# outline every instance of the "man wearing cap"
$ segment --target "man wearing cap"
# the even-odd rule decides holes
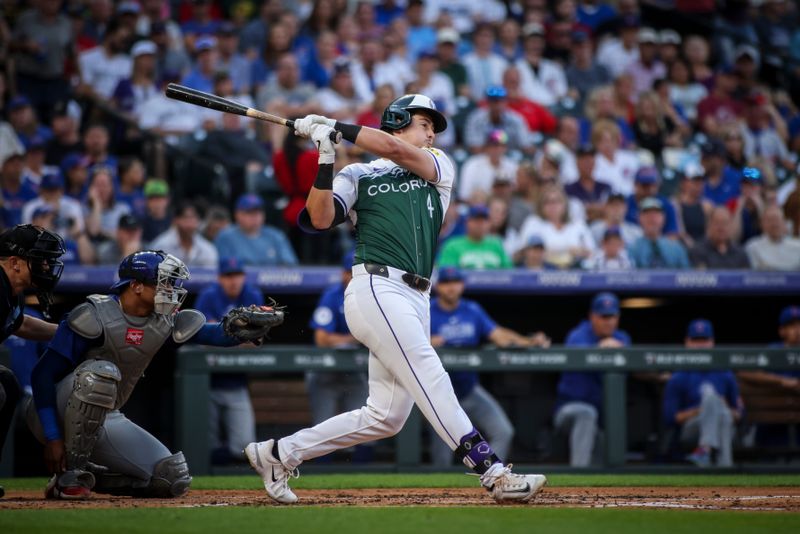
[[[60,165],[69,154],[82,153],[84,149],[79,129],[82,112],[80,106],[73,100],[65,100],[54,104],[50,126],[53,134],[46,147],[46,163],[53,165]]]
[[[508,136],[507,150],[530,151],[532,147],[529,141],[529,132],[523,117],[507,107],[507,91],[501,86],[490,86],[485,93],[486,99],[486,106],[475,109],[468,115],[464,131],[464,141],[471,153],[475,154],[481,152],[490,133],[494,130],[503,130]]]
[[[681,49],[682,39],[680,34],[671,28],[667,28],[661,30],[658,34],[658,58],[665,64],[668,73],[675,61],[681,59]]]
[[[500,85],[503,71],[506,67],[506,61],[493,51],[495,40],[495,31],[492,25],[485,23],[477,26],[473,35],[474,50],[463,57],[462,62],[467,71],[472,99],[480,102],[489,86]]]
[[[638,97],[642,92],[651,90],[654,81],[665,77],[667,72],[665,65],[658,58],[657,53],[658,35],[654,29],[648,27],[644,27],[639,30],[637,38],[639,47],[639,58],[626,68],[626,72],[631,75],[633,79],[634,89],[633,95],[634,100],[638,100]]]
[[[753,269],[759,270],[800,271],[800,239],[789,236],[785,218],[779,206],[771,205],[765,208],[761,216],[761,226],[763,234],[749,240],[745,245],[745,249],[749,257]]]
[[[551,341],[544,333],[538,332],[530,336],[525,336],[497,324],[477,302],[462,298],[465,287],[464,276],[457,267],[441,267],[439,271],[435,288],[437,297],[431,300],[431,342],[434,347],[463,348],[476,348],[489,341],[500,348],[513,347],[549,347]],[[504,458],[508,457],[514,433],[513,425],[496,399],[480,385],[478,373],[474,371],[452,371],[448,374],[461,405],[477,427],[485,432],[488,440],[498,455]],[[451,466],[454,452],[440,440],[434,439],[431,444],[431,457],[433,466],[438,468]]]
[[[212,2],[209,0],[192,0],[191,18],[182,22],[181,29],[187,49],[191,53],[200,51],[200,42],[205,38],[216,34],[222,22],[218,16],[212,16]]]
[[[219,27],[216,34],[219,54],[216,69],[219,71],[224,71],[229,74],[233,83],[233,88],[234,94],[250,94],[252,86],[252,63],[248,58],[238,52],[238,46],[239,42],[238,31],[233,22],[228,21],[224,21]]]
[[[602,217],[603,207],[611,193],[611,187],[606,183],[596,181],[593,174],[595,163],[595,150],[591,144],[581,144],[576,151],[576,165],[578,172],[578,180],[565,186],[564,190],[568,197],[576,199],[582,203],[586,212],[587,224]]]
[[[663,232],[665,221],[663,202],[658,197],[646,197],[639,205],[639,222],[643,232],[643,236],[636,240],[629,248],[629,253],[638,268],[649,269],[681,269],[690,267],[686,250],[678,241],[664,237]]]
[[[679,232],[679,237],[686,247],[691,247],[704,238],[706,234],[707,220],[714,206],[709,200],[703,197],[704,182],[703,180],[705,171],[699,164],[690,163],[678,172],[679,183],[678,188],[678,193],[671,202],[675,211]]]
[[[189,266],[212,268],[218,264],[218,254],[215,246],[199,233],[201,220],[196,205],[187,201],[182,201],[176,205],[173,212],[172,227],[168,230],[154,239],[149,246],[156,250],[162,250],[177,257]]]
[[[50,292],[55,287],[62,273],[63,265],[59,260],[64,251],[63,244],[59,236],[48,231],[28,225],[19,225],[0,234],[0,325],[0,342],[14,334],[25,339],[36,341],[46,341],[52,338],[56,330],[56,325],[48,323],[38,318],[24,314],[24,291],[33,289],[39,292],[39,303],[46,308],[51,300]],[[13,373],[0,364],[0,450],[1,454],[17,403],[21,396],[20,387]],[[0,485],[0,498],[5,493]]]
[[[620,229],[616,227],[610,227],[605,230],[600,247],[580,264],[583,269],[595,271],[622,270],[627,270],[635,268],[635,265],[628,255],[621,233]]]
[[[66,196],[64,192],[65,185],[63,176],[60,171],[43,176],[39,188],[39,198],[32,199],[23,206],[21,214],[22,222],[31,223],[33,211],[44,205],[51,205],[56,210],[55,231],[61,235],[75,237],[85,230],[84,214],[80,204],[77,200]]]
[[[29,98],[23,94],[9,100],[8,107],[8,119],[20,140],[27,150],[29,151],[35,139],[38,145],[42,145],[48,141],[53,137],[52,131],[46,126],[39,123],[36,113]]]
[[[145,183],[143,189],[143,193],[145,197],[145,213],[142,222],[143,231],[142,238],[145,243],[148,243],[169,229],[172,222],[169,193],[169,185],[165,180],[150,178]]]
[[[131,50],[132,65],[131,76],[120,80],[114,89],[111,97],[118,110],[122,111],[132,118],[138,121],[142,106],[146,101],[154,96],[158,90],[156,83],[156,61],[157,47],[155,43],[149,40],[142,40],[134,44]]]
[[[244,460],[243,448],[255,439],[255,418],[249,393],[247,375],[242,373],[216,373],[211,375],[211,387],[209,403],[209,441],[211,445],[212,463],[219,464],[228,463],[232,460]],[[203,314],[208,322],[217,323],[233,308],[264,304],[264,298],[257,286],[247,282],[243,263],[237,257],[221,257],[218,262],[218,277],[217,282],[210,284],[201,291],[196,300],[195,308]]]
[[[455,89],[455,96],[469,98],[470,96],[470,89],[468,75],[466,68],[461,62],[458,52],[458,47],[460,40],[460,35],[456,30],[450,27],[446,27],[439,30],[437,34],[437,45],[436,49],[440,64],[440,71],[447,75],[451,80]]]
[[[170,49],[183,52],[184,45],[180,26],[175,22],[165,15],[163,0],[142,0],[140,3],[142,12],[136,22],[136,34],[140,36],[151,37],[153,33],[162,32],[167,38],[166,46]]]
[[[789,305],[782,309],[778,318],[778,333],[781,341],[770,344],[769,348],[777,348],[796,349],[800,347],[800,305]],[[800,392],[800,371],[778,371],[774,372],[762,371],[739,371],[737,375],[739,379],[759,384],[778,387],[789,391]]]
[[[590,229],[594,238],[596,243],[601,243],[605,232],[609,228],[618,228],[626,246],[631,246],[637,239],[643,235],[642,231],[638,224],[631,223],[625,220],[627,208],[627,200],[624,194],[616,192],[612,192],[609,196],[604,206],[602,219],[591,223]]]
[[[235,224],[220,232],[214,242],[220,256],[225,257],[233,256],[239,258],[245,265],[258,266],[283,265],[295,265],[299,262],[285,234],[275,227],[264,225],[263,200],[256,194],[243,194],[237,201],[234,214]]]
[[[81,53],[78,58],[80,68],[81,82],[79,93],[104,100],[109,100],[118,84],[122,80],[130,77],[132,70],[132,59],[127,53],[127,43],[131,35],[131,31],[120,23],[119,19],[113,19],[107,24],[101,45]]]
[[[469,202],[473,195],[477,193],[481,194],[480,199],[484,200],[488,197],[492,190],[493,183],[498,180],[512,181],[516,178],[517,165],[507,154],[508,135],[502,130],[492,130],[487,137],[484,151],[469,157],[462,165],[458,189],[458,198],[464,202]]]
[[[699,467],[712,466],[733,467],[732,446],[736,423],[740,420],[744,407],[742,403],[736,378],[732,371],[679,371],[672,374],[666,385],[663,403],[663,416],[666,424],[677,427],[681,445],[694,449],[687,459]],[[712,325],[707,319],[696,319],[688,324],[684,344],[687,349],[700,351],[714,347],[714,334]]]
[[[545,35],[544,28],[539,22],[530,22],[522,28],[524,56],[515,62],[515,66],[520,70],[522,91],[532,101],[546,107],[554,107],[567,93],[567,80],[561,65],[543,57],[545,45]]]
[[[569,435],[570,465],[574,467],[588,467],[591,463],[603,402],[603,372],[562,372],[557,388],[557,397],[554,413],[554,423],[556,430]],[[620,309],[618,297],[611,293],[604,292],[596,295],[591,302],[588,319],[583,321],[568,333],[565,343],[566,347],[580,347],[619,348],[630,345],[631,339],[625,331],[619,329]]]
[[[502,240],[497,236],[489,234],[489,211],[485,205],[476,205],[469,208],[466,226],[466,235],[451,238],[444,243],[440,253],[438,262],[440,266],[452,266],[464,269],[488,269],[511,268],[513,265],[504,249]]]
[[[762,171],[754,167],[744,167],[741,172],[740,195],[728,201],[725,206],[733,215],[732,239],[739,243],[744,243],[754,237],[760,235],[762,231],[760,221],[763,211],[766,206],[766,200],[764,196]]]
[[[97,245],[96,249],[97,253],[97,263],[100,265],[110,265],[117,264],[124,258],[131,254],[143,249],[142,228],[141,222],[135,215],[128,213],[120,216],[115,231],[115,236],[114,240],[106,240]]]
[[[22,180],[38,186],[41,180],[44,175],[59,172],[59,166],[45,164],[45,154],[46,142],[44,138],[37,135],[30,138],[28,144]]]
[[[22,180],[24,165],[24,156],[25,152],[20,143],[19,147],[0,147],[0,193],[2,197],[2,204],[0,210],[4,227],[9,228],[21,223],[23,207],[26,203],[36,198],[37,194],[33,184]]]
[[[722,129],[726,124],[738,121],[744,111],[742,102],[734,97],[737,81],[736,75],[730,67],[724,66],[719,69],[714,77],[713,87],[710,94],[699,102],[697,108],[697,121],[703,132],[711,136],[722,134]]]
[[[636,172],[634,180],[634,190],[627,200],[626,222],[637,223],[639,220],[639,205],[644,199],[649,197],[658,198],[661,202],[664,214],[665,220],[663,232],[667,237],[677,237],[678,233],[677,218],[673,204],[665,197],[658,193],[661,182],[661,177],[657,168],[653,166],[646,166],[641,168]]]
[[[95,263],[95,249],[85,232],[74,236],[67,236],[63,238],[64,246],[64,252],[61,259],[65,266],[70,265],[90,265]],[[48,204],[44,204],[33,211],[31,222],[34,226],[37,226],[54,233],[57,213],[55,209]]]
[[[739,196],[740,190],[741,173],[726,164],[724,144],[716,138],[711,138],[701,145],[701,163],[706,172],[705,176],[704,197],[716,205],[724,205]]]
[[[711,210],[708,219],[708,225],[706,237],[693,245],[689,250],[689,256],[692,266],[696,268],[713,270],[722,269],[750,269],[750,263],[748,257],[743,248],[732,240],[733,220],[728,209],[724,207],[716,207]]]
[[[210,35],[204,35],[197,38],[194,42],[194,47],[196,55],[192,69],[182,79],[181,83],[191,88],[206,92],[213,92],[213,76],[217,69],[218,54],[217,47],[217,39]]]
[[[773,103],[768,100],[769,97],[763,94],[751,95],[746,101],[747,105],[745,116],[745,127],[741,130],[744,143],[744,155],[747,160],[758,158],[768,164],[777,168],[782,167],[788,170],[794,169],[795,157],[788,149],[785,140],[787,133],[785,121]]]
[[[570,90],[569,94],[576,102],[576,108],[578,112],[582,112],[584,108],[584,102],[593,89],[609,84],[612,80],[608,69],[597,60],[594,55],[594,45],[590,34],[584,30],[575,30],[572,35],[572,47],[571,62],[566,69],[565,73]]]

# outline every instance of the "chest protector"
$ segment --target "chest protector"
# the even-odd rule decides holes
[[[147,317],[137,317],[128,315],[123,312],[119,303],[110,297],[102,295],[90,295],[87,302],[75,308],[68,318],[69,326],[76,332],[88,338],[96,338],[103,334],[103,345],[91,348],[86,354],[86,358],[113,362],[118,368],[122,377],[118,385],[117,397],[114,409],[120,409],[126,402],[138,381],[154,356],[173,331],[173,320],[162,315],[152,314]]]

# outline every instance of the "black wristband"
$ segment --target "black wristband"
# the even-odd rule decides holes
[[[362,126],[343,123],[336,121],[334,128],[338,131],[342,133],[342,138],[354,144]]]
[[[319,164],[318,171],[314,184],[314,187],[320,190],[332,190],[333,174],[333,164]]]

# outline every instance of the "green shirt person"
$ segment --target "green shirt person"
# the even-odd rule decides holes
[[[452,238],[443,245],[439,259],[439,267],[452,266],[464,269],[491,269],[510,268],[514,265],[505,251],[501,239],[495,236],[489,235],[488,210],[485,206],[479,205],[470,207],[467,220],[467,235]]]

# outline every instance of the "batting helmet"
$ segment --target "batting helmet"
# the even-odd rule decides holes
[[[433,100],[426,96],[419,94],[407,94],[395,100],[384,110],[381,120],[381,128],[385,130],[399,130],[408,126],[411,122],[412,113],[416,110],[424,111],[433,121],[433,128],[435,133],[439,133],[443,131],[447,128],[447,121],[442,113],[437,110]]]

